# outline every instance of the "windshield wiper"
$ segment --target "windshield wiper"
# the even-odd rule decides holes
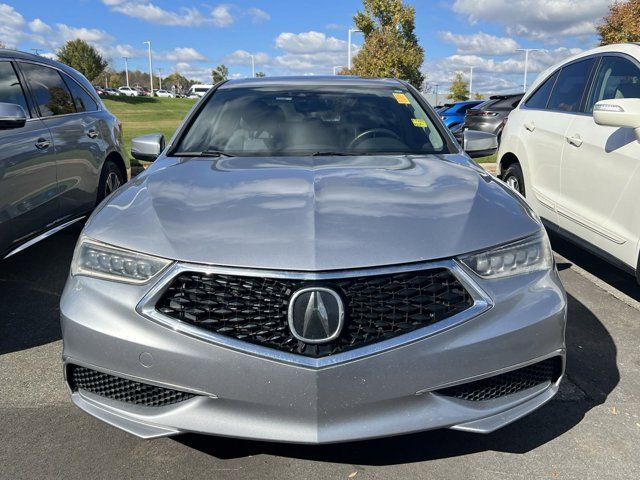
[[[310,155],[313,156],[357,156],[361,154],[357,153],[341,152],[325,151],[319,151],[312,154]]]
[[[207,151],[195,152],[174,152],[171,156],[195,157],[235,157],[232,154],[217,150],[205,150]]]

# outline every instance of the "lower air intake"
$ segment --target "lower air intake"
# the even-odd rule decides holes
[[[193,394],[137,382],[97,371],[85,367],[70,365],[67,378],[73,392],[81,389],[108,398],[132,404],[156,407],[174,404],[192,398]]]
[[[560,377],[562,370],[562,359],[557,356],[552,358],[515,370],[484,379],[435,391],[434,393],[469,401],[481,401],[493,399],[519,392],[547,382],[554,382]]]

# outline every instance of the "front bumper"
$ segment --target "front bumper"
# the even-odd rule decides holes
[[[509,279],[477,282],[489,301],[488,307],[475,317],[385,350],[370,350],[368,355],[320,365],[297,364],[288,358],[273,358],[188,335],[137,313],[135,308],[149,292],[150,286],[134,286],[85,277],[71,277],[62,296],[61,309],[65,364],[79,365],[133,380],[195,394],[194,398],[168,406],[150,407],[121,402],[80,390],[72,392],[72,400],[82,409],[108,423],[139,436],[147,438],[193,432],[274,441],[309,443],[328,443],[386,436],[444,427],[477,432],[490,432],[523,416],[547,402],[557,391],[560,379],[497,398],[474,402],[441,395],[433,391],[508,371],[558,355],[564,367],[564,331],[566,320],[566,298],[556,272],[541,272]]]

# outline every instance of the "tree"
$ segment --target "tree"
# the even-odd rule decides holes
[[[468,82],[464,80],[463,73],[457,72],[453,78],[451,83],[450,92],[447,98],[456,101],[465,101],[469,99],[469,95]]]
[[[603,22],[597,28],[600,38],[600,45],[605,45],[615,43],[619,43],[636,42],[640,41],[640,25],[638,21],[640,17],[640,0],[629,0],[625,1],[617,1],[609,6],[609,13],[604,17]]]
[[[187,89],[191,86],[192,82],[178,72],[174,72],[169,75],[163,80],[163,84],[167,85],[170,88],[175,85],[177,89],[181,90],[183,89]]]
[[[122,73],[114,72],[110,72],[108,76],[109,82],[109,87],[113,88],[117,88],[123,85],[123,75],[120,74]]]
[[[61,49],[56,54],[59,61],[66,64],[80,72],[89,80],[93,80],[99,76],[107,67],[107,63],[97,50],[86,42],[80,39],[67,41]]]
[[[478,92],[477,91],[474,95],[474,99],[477,100],[481,100],[483,99],[482,94],[481,94]]]
[[[259,71],[255,73],[255,77],[266,77],[266,74],[264,73],[265,72]]]
[[[411,6],[405,6],[402,0],[363,0],[364,11],[357,13],[354,18],[355,25],[361,30],[364,36],[364,44],[353,60],[353,67],[349,70],[345,70],[341,73],[352,74],[369,77],[394,77],[408,81],[417,88],[421,86],[424,77],[420,71],[424,58],[424,52],[418,41],[415,31],[415,9]]]
[[[216,67],[216,68],[212,70],[212,79],[214,84],[227,80],[228,78],[229,71],[227,67],[223,64],[221,64]]]

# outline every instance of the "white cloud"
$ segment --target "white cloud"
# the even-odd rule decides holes
[[[36,18],[28,24],[31,31],[37,34],[45,35],[46,34],[50,34],[52,30],[50,26],[38,18]]]
[[[190,47],[178,47],[169,52],[163,53],[157,56],[158,59],[164,59],[172,61],[179,61],[183,62],[196,61],[206,61],[207,57],[202,54],[195,49]]]
[[[227,4],[216,6],[211,12],[212,21],[215,26],[220,27],[228,27],[234,23],[235,19],[231,12],[232,6]]]
[[[197,9],[187,8],[181,8],[177,11],[168,11],[150,2],[143,0],[132,0],[128,1],[120,0],[103,0],[103,3],[110,7],[112,11],[120,13],[133,18],[137,18],[146,21],[150,23],[173,26],[197,26],[206,22],[202,15]]]
[[[455,12],[466,16],[472,24],[482,20],[501,24],[505,26],[508,34],[555,43],[558,36],[586,36],[594,34],[597,23],[606,13],[611,0],[455,0],[452,7]]]
[[[251,53],[247,51],[243,50],[237,50],[223,58],[223,63],[227,63],[233,65],[251,65]],[[268,54],[261,52],[253,53],[256,64],[266,64],[271,62],[270,58]]]
[[[270,20],[271,16],[265,11],[255,7],[248,8],[246,13],[251,17],[253,23],[262,23]]]
[[[334,51],[339,51],[346,52],[346,48],[347,42],[333,37],[327,37],[324,33],[313,31],[309,31],[296,34],[287,32],[280,33],[275,41],[276,47],[280,48],[290,53],[308,53]]]
[[[483,32],[467,35],[456,34],[446,31],[439,34],[443,41],[454,44],[457,48],[457,52],[461,54],[493,55],[495,56],[512,54],[519,46],[517,42],[511,38],[501,37],[494,36]]]

